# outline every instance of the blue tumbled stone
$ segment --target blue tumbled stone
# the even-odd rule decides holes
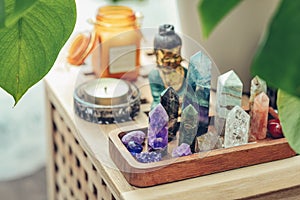
[[[134,141],[130,141],[129,143],[128,141],[127,147],[128,151],[133,154],[133,155],[137,153],[141,153],[143,149],[143,146],[141,144],[137,143]]]

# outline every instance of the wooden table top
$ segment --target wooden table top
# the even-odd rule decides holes
[[[291,158],[237,169],[224,172],[185,180],[146,188],[137,188],[129,185],[119,170],[115,166],[110,157],[108,150],[108,133],[117,129],[122,130],[129,126],[133,128],[147,126],[147,117],[144,113],[140,113],[134,122],[128,122],[120,124],[104,125],[99,125],[84,121],[75,115],[73,108],[73,94],[75,86],[84,81],[89,79],[96,78],[92,75],[83,76],[81,68],[71,67],[66,67],[62,57],[54,66],[45,79],[46,90],[49,98],[56,103],[58,110],[64,118],[66,122],[74,132],[78,134],[79,142],[84,150],[88,153],[96,167],[102,174],[113,194],[121,199],[194,199],[201,196],[205,199],[233,199],[246,197],[275,191],[300,185],[300,156],[296,156]],[[151,92],[144,78],[139,78],[137,85],[139,85],[143,93]]]

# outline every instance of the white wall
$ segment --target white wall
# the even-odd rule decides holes
[[[197,5],[200,0],[177,0],[179,16],[181,27],[181,31],[198,41],[204,47],[214,60],[218,67],[221,73],[223,73],[231,69],[235,70],[242,80],[244,84],[244,91],[249,91],[250,78],[250,65],[254,54],[258,45],[258,43],[270,17],[271,17],[278,4],[279,0],[245,0],[224,19],[218,26],[208,39],[206,41],[202,36],[202,32],[200,26],[200,22],[197,10]]]

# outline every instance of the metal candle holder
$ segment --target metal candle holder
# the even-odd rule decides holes
[[[73,96],[74,100],[74,106],[75,114],[81,118],[87,121],[99,124],[106,124],[119,123],[133,120],[134,117],[137,116],[140,110],[140,92],[138,88],[132,83],[123,80],[111,78],[102,78],[89,81],[84,83],[78,86],[75,91]]]

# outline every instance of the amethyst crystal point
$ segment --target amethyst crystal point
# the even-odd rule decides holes
[[[132,131],[128,133],[122,137],[122,141],[124,145],[126,145],[131,141],[133,141],[139,144],[142,144],[144,141],[146,136],[144,132],[140,131]]]
[[[156,162],[161,161],[162,157],[161,153],[157,152],[141,152],[143,153],[139,153],[135,155],[135,156],[137,160],[138,161],[144,163]]]
[[[130,141],[129,143],[128,141],[127,147],[128,151],[134,155],[137,153],[141,153],[143,149],[142,145],[138,143],[137,143],[134,141]]]
[[[160,150],[167,147],[168,143],[168,124],[169,118],[167,113],[161,104],[158,104],[149,114],[149,119],[148,138],[148,142],[149,146],[155,150]]]
[[[192,145],[193,142],[196,136],[198,127],[198,113],[196,109],[190,104],[182,111],[180,128],[179,129],[179,145],[183,144],[181,143],[185,143],[191,145]]]
[[[190,147],[191,146],[185,143],[182,143],[181,145],[173,149],[172,156],[173,157],[177,157],[186,156],[192,154]]]
[[[168,131],[169,141],[173,140],[176,137],[176,133],[178,129],[177,120],[178,116],[179,104],[179,97],[175,90],[171,87],[168,87],[161,95],[160,102],[166,111],[169,117],[168,127]]]

